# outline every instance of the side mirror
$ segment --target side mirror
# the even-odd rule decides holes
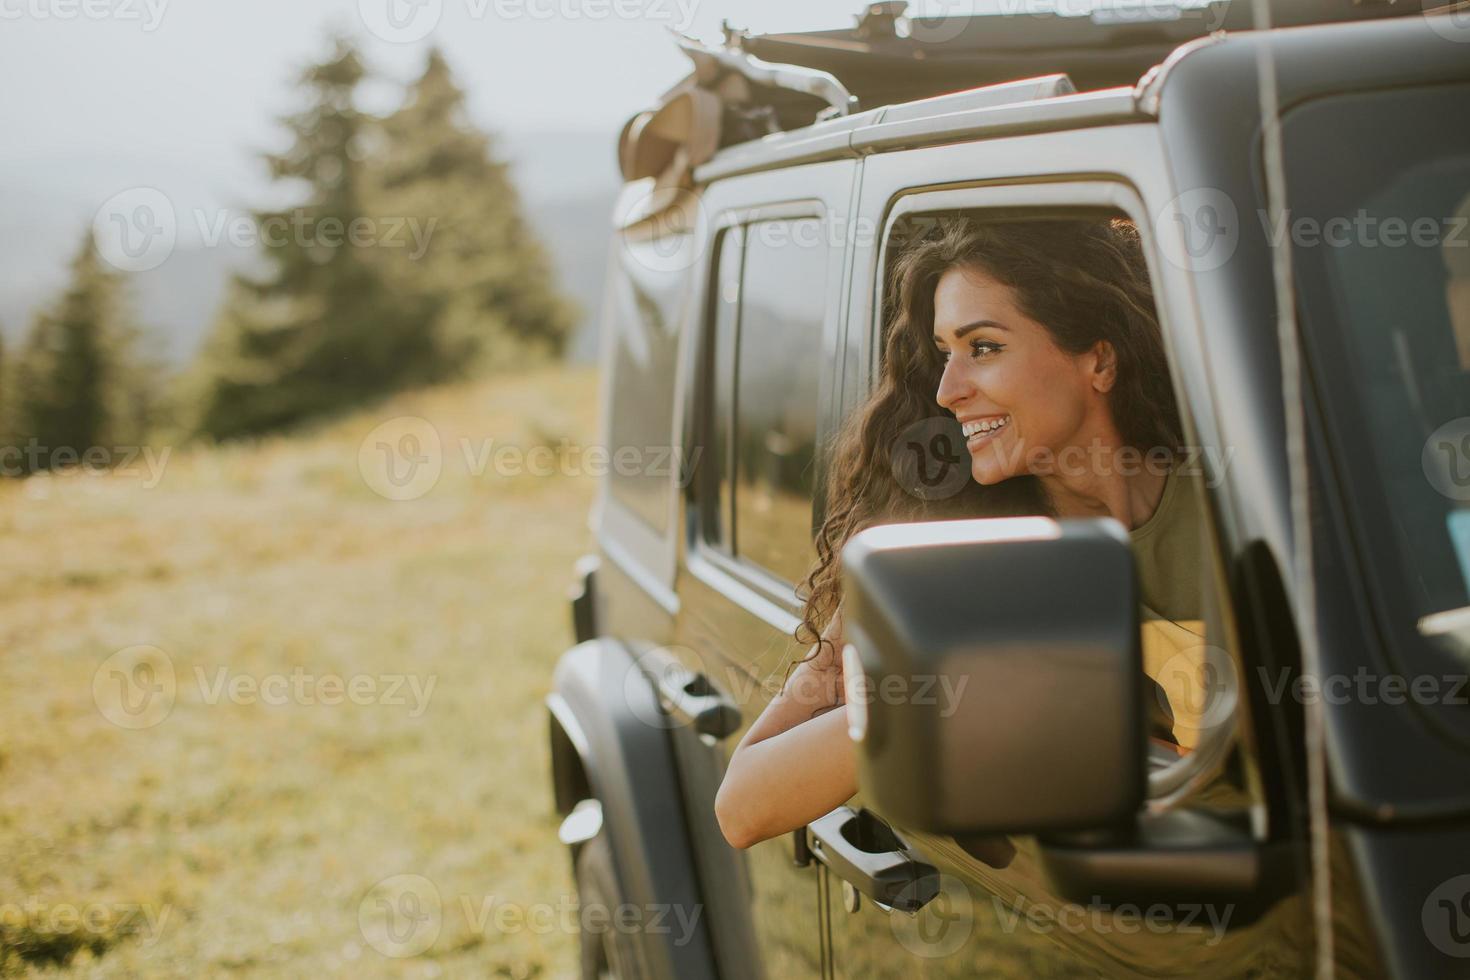
[[[853,537],[844,550],[844,667],[850,732],[857,744],[859,784],[880,814],[915,830],[955,835],[1095,829],[1134,822],[1146,787],[1146,725],[1135,569],[1126,531],[1116,520],[1055,520],[1039,517],[900,524],[871,528]]]

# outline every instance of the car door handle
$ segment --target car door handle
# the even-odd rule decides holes
[[[659,695],[670,714],[692,727],[695,732],[716,739],[724,739],[741,728],[741,713],[730,699],[718,691],[705,675],[674,667],[657,672],[657,687]]]
[[[911,857],[891,829],[871,814],[843,806],[809,824],[811,854],[820,861],[835,875],[878,904],[908,912],[917,912],[939,892],[939,874],[933,866]]]

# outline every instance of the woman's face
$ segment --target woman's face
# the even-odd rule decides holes
[[[934,341],[946,362],[936,396],[939,405],[951,411],[963,426],[975,481],[986,486],[1030,471],[1044,476],[1070,446],[1083,447],[1113,431],[1106,395],[1114,377],[1107,345],[1077,356],[1058,347],[1045,327],[1020,312],[1012,290],[973,267],[955,267],[942,274],[935,291]]]

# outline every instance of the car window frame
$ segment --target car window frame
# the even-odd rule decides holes
[[[897,191],[886,203],[873,254],[875,263],[867,321],[850,318],[851,328],[863,330],[859,391],[870,391],[879,367],[890,244],[895,224],[906,218],[927,213],[984,210],[999,218],[1064,217],[1069,213],[1115,212],[1132,220],[1138,229],[1148,269],[1154,301],[1187,440],[1198,445],[1194,407],[1186,396],[1176,338],[1185,325],[1172,322],[1163,293],[1165,272],[1150,215],[1138,190],[1122,177],[1080,176],[1036,182],[967,181],[946,185],[918,186]],[[1236,684],[1229,692],[1229,723],[1177,764],[1149,773],[1145,809],[1152,813],[1174,808],[1213,782],[1225,766],[1250,719],[1240,683],[1241,661],[1229,623],[1228,600],[1216,597],[1222,632],[1235,649],[1225,651],[1233,663]],[[1211,502],[1206,499],[1206,536],[1216,592],[1225,589],[1224,542]]]
[[[718,487],[711,487],[708,468],[700,467],[688,490],[685,564],[691,574],[783,633],[791,634],[799,624],[801,602],[796,593],[797,583],[789,583],[755,562],[728,554],[707,540],[706,508],[712,500],[718,506]],[[816,196],[794,194],[756,203],[732,206],[716,213],[710,221],[708,254],[700,259],[707,292],[698,310],[697,341],[698,356],[691,375],[695,387],[691,404],[696,445],[707,445],[712,422],[714,317],[718,269],[724,237],[730,230],[763,221],[814,218],[826,224],[849,217],[833,210],[829,203]],[[839,301],[827,305],[822,327],[821,350],[834,350],[842,319],[848,251],[844,241],[827,244],[829,275],[824,287],[829,296],[836,295]],[[818,448],[818,474],[823,468],[821,449],[827,435],[827,405],[833,386],[840,383],[840,361],[826,357],[818,391],[813,392]],[[835,285],[831,278],[832,252],[840,252],[843,272]],[[817,501],[823,486],[819,477],[813,492],[813,520],[818,512]]]

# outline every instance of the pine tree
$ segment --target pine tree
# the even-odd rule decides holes
[[[466,374],[482,367],[520,363],[527,357],[559,355],[577,318],[575,308],[557,292],[548,258],[525,219],[507,164],[496,156],[491,138],[471,125],[464,99],[441,52],[433,49],[421,77],[411,87],[403,107],[382,122],[382,144],[369,172],[377,214],[407,220],[421,231],[422,254],[416,254],[411,239],[407,248],[375,248],[372,256],[392,278],[395,288],[434,307],[432,331],[442,375]]]
[[[362,202],[364,132],[372,121],[354,107],[354,97],[365,70],[352,45],[339,39],[328,59],[305,70],[299,81],[308,94],[307,108],[282,120],[294,138],[289,150],[266,156],[273,178],[306,184],[306,200],[296,209],[256,212],[271,270],[267,279],[237,278],[230,299],[205,352],[203,392],[197,428],[218,438],[257,434],[357,404],[433,375],[433,345],[426,327],[431,308],[420,300],[398,298],[347,232],[358,226],[373,227]]]
[[[16,445],[24,448],[33,442],[40,451],[26,453],[27,467],[46,468],[56,462],[77,462],[92,446],[111,450],[140,440],[149,421],[152,387],[135,355],[139,332],[127,313],[124,279],[100,260],[90,229],[71,265],[71,283],[54,307],[38,315],[20,352],[12,376],[10,434]]]

